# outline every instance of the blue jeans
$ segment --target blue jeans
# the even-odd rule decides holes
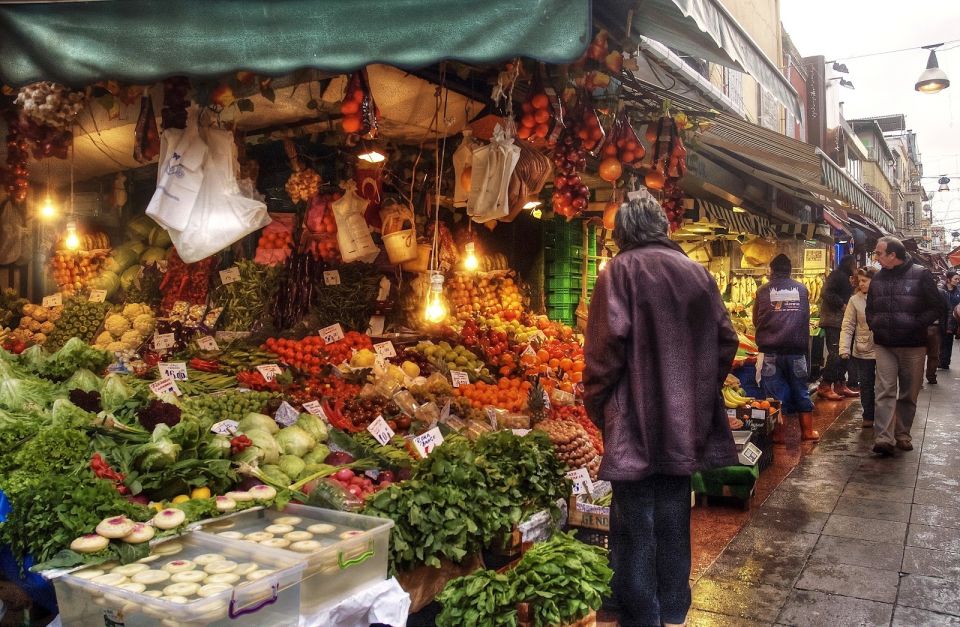
[[[691,565],[690,532],[690,477],[655,475],[639,481],[614,481],[609,537],[610,559],[613,572],[612,587],[614,599],[620,613],[620,625],[624,627],[660,626],[664,623],[684,624],[691,602],[689,580]]]
[[[772,354],[764,354],[761,372],[761,386],[765,394],[781,401],[783,414],[794,414],[800,412],[809,412],[814,409],[814,405],[810,397],[807,385],[808,375],[807,363],[805,355],[778,355]]]

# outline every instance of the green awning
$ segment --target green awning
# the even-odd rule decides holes
[[[305,67],[344,72],[377,62],[404,68],[420,68],[448,58],[482,64],[522,55],[551,63],[565,63],[580,57],[591,39],[591,0],[102,0],[0,4],[0,81],[17,86],[45,79],[79,87],[104,79],[147,83],[172,75],[215,77],[240,69],[267,75],[281,75]]]

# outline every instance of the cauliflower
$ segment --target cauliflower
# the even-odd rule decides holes
[[[55,327],[54,323],[48,321],[42,323],[40,331],[43,333],[48,334],[53,331]]]
[[[31,316],[26,315],[21,318],[20,325],[23,328],[29,329],[34,320]]]
[[[48,320],[48,313],[41,307],[37,307],[32,312],[32,317],[36,320],[40,322],[44,322]]]
[[[46,340],[47,339],[45,334],[39,333],[37,333],[33,335],[32,340],[37,344],[43,344]]]
[[[122,315],[116,314],[111,314],[106,319],[104,327],[114,337],[121,337],[125,331],[130,330],[130,321]]]
[[[149,309],[138,303],[132,303],[125,305],[121,314],[126,318],[132,321],[142,314],[149,312]]]
[[[142,342],[144,337],[139,331],[132,329],[124,333],[120,339],[120,341],[132,347],[134,347]]]
[[[133,327],[144,336],[146,336],[152,333],[155,327],[155,320],[153,315],[148,313],[142,313],[144,314],[137,315],[133,322]]]
[[[112,352],[117,352],[126,350],[126,347],[123,342],[119,341],[115,341],[109,343],[105,349]]]
[[[95,341],[95,344],[100,345],[105,345],[115,340],[109,331],[105,331],[98,335]]]

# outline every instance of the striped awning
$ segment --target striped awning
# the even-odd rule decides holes
[[[834,239],[830,225],[819,223],[802,223],[800,224],[780,224],[776,226],[776,230],[781,236],[792,237],[800,239],[817,241],[828,244],[834,244]]]
[[[847,235],[852,235],[847,222],[845,213],[841,215],[839,210],[835,211],[831,211],[830,209],[823,209],[823,219],[835,229],[844,233]]]
[[[709,201],[698,199],[686,199],[685,204],[685,224],[691,224],[698,223],[703,224],[718,225],[730,232],[765,236],[777,234],[767,218],[747,212],[734,212],[731,208]]]
[[[881,227],[891,230],[895,230],[895,224],[889,213],[852,178],[849,173],[831,160],[828,156],[817,149],[820,158],[823,183],[836,193],[846,199],[865,216]]]

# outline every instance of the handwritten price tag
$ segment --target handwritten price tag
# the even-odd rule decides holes
[[[188,378],[187,367],[185,362],[159,362],[158,367],[160,374],[164,377],[168,377],[176,381],[186,381]]]
[[[522,358],[524,356],[536,356],[537,352],[535,351],[532,345],[532,344],[527,346],[527,347],[521,354]]]
[[[381,357],[385,359],[396,357],[397,355],[394,345],[391,341],[387,341],[375,344],[373,346],[376,353]]]
[[[257,366],[257,369],[267,382],[271,382],[278,376],[282,374],[282,370],[277,364],[266,364]]]
[[[299,412],[295,409],[287,402],[283,401],[275,414],[275,418],[276,422],[284,426],[290,426],[295,423],[299,416]]]
[[[366,332],[368,335],[375,336],[381,335],[384,331],[385,325],[385,317],[381,315],[374,315],[370,318]]]
[[[341,340],[344,339],[344,335],[342,327],[339,323],[335,323],[335,324],[325,327],[319,330],[319,336],[323,339],[324,343],[328,345]]]
[[[442,444],[444,440],[439,428],[435,427],[426,432],[413,438],[413,443],[417,451],[422,458],[428,457],[433,450]]]
[[[223,285],[227,285],[241,280],[240,271],[237,266],[232,266],[232,267],[219,271],[220,280]]]
[[[153,345],[156,350],[165,350],[171,348],[175,345],[175,335],[172,333],[168,333],[164,334],[154,334]]]
[[[324,411],[320,402],[316,400],[303,403],[303,410],[311,414],[315,415],[327,420],[327,417]]]
[[[89,302],[94,303],[100,303],[105,302],[107,293],[107,291],[102,289],[91,289],[89,296]]]
[[[154,382],[149,385],[150,390],[157,396],[161,396],[165,394],[173,394],[180,397],[182,394],[175,382],[171,377],[164,377]]]
[[[219,346],[214,337],[210,336],[203,336],[197,339],[197,344],[200,349],[204,351],[219,351]]]
[[[394,435],[394,431],[389,426],[382,416],[378,416],[378,418],[368,425],[367,430],[381,445],[386,445]]]
[[[469,377],[467,373],[462,371],[450,371],[451,383],[454,388],[458,388],[462,385],[469,384]]]
[[[572,491],[573,495],[592,494],[593,489],[593,485],[588,472],[586,468],[578,468],[578,469],[567,472],[565,476],[573,482],[573,487]]]
[[[323,272],[323,280],[325,285],[331,286],[340,285],[341,281],[340,275],[338,270],[328,270]]]
[[[239,425],[237,421],[231,419],[227,419],[216,423],[211,428],[211,432],[221,435],[233,435],[237,432]]]
[[[57,293],[52,295],[44,297],[42,301],[43,307],[50,308],[62,305],[62,295],[59,293]]]
[[[521,437],[526,436],[532,430],[526,429],[513,429],[511,430],[514,436]]]

